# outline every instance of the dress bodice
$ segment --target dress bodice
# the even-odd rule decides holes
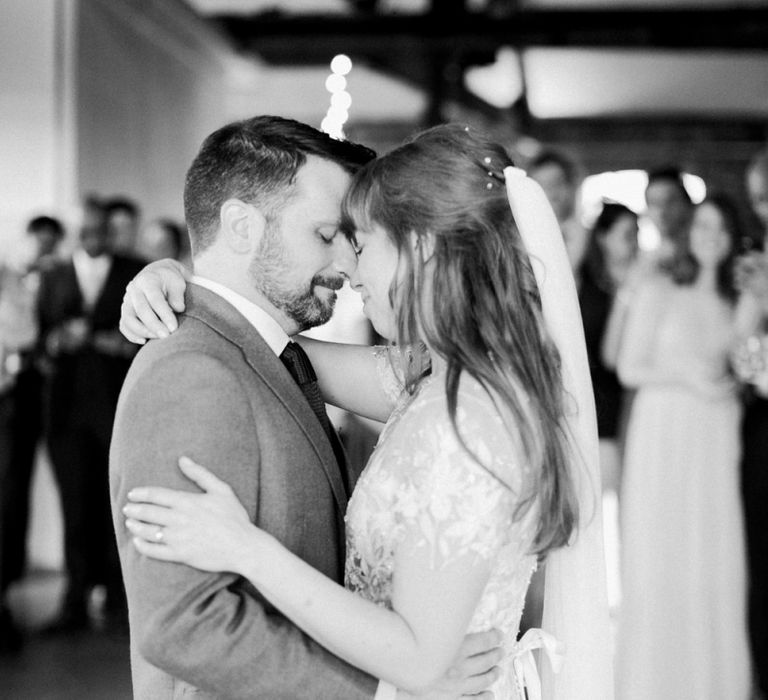
[[[653,350],[655,362],[659,364],[668,363],[674,368],[695,361],[712,379],[725,375],[733,338],[733,309],[728,303],[718,297],[701,294],[691,287],[678,286],[670,283],[664,290],[658,307],[659,319]]]
[[[493,563],[490,576],[467,631],[478,631],[495,627],[503,631],[506,646],[511,650],[516,640],[526,591],[537,561],[530,552],[536,528],[535,507],[518,519],[513,518],[523,484],[525,464],[499,410],[483,387],[474,380],[463,375],[459,389],[456,424],[464,446],[450,420],[443,377],[425,379],[414,396],[402,396],[385,428],[349,502],[346,518],[347,546],[346,587],[377,604],[391,609],[397,547],[406,537],[427,556],[431,568],[438,569],[468,554]],[[511,667],[494,689],[498,697],[516,697]]]

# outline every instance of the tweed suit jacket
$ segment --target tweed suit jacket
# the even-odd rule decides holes
[[[333,451],[316,416],[286,369],[251,324],[223,298],[197,285],[190,283],[178,330],[167,339],[148,342],[135,358],[121,392],[111,444],[110,483],[114,523],[129,605],[132,673],[135,699],[152,700],[181,697],[339,700],[374,697],[377,681],[322,649],[271,606],[247,580],[230,573],[211,573],[140,556],[132,545],[121,511],[131,487],[151,484],[196,491],[197,487],[182,476],[176,462],[184,454],[203,464],[232,486],[254,523],[272,534],[294,553],[337,582],[343,572],[345,489]]]

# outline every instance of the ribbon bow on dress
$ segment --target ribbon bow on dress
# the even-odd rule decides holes
[[[554,673],[558,673],[563,664],[565,653],[564,645],[557,640],[553,635],[538,628],[533,628],[528,630],[514,646],[510,653],[517,684],[521,693],[527,694],[528,700],[541,700],[542,695],[540,678],[534,655],[535,650],[542,649],[548,659]]]

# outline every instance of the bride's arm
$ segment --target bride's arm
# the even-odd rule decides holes
[[[326,402],[353,413],[382,422],[387,420],[394,404],[393,396],[388,392],[375,355],[375,349],[368,346],[327,342],[300,336],[296,339],[302,344],[315,368],[321,392]],[[149,339],[166,337],[178,327],[176,313],[184,310],[184,295],[187,283],[191,278],[192,272],[176,260],[165,259],[148,264],[127,286],[121,310],[120,331],[132,343],[143,344]]]
[[[386,355],[386,348],[379,346],[369,346],[323,341],[300,335],[295,338],[307,352],[315,370],[321,392],[325,401],[330,404],[364,417],[383,422],[388,419],[397,397],[388,388],[387,373],[392,373],[388,360],[382,353]]]
[[[270,536],[254,530],[242,573],[285,615],[322,645],[351,664],[412,693],[428,688],[443,676],[455,656],[489,576],[489,563],[468,555],[437,571],[429,567],[429,558],[408,535],[398,549],[393,565],[396,572],[391,610],[376,605],[330,580],[286,550]],[[280,566],[263,566],[267,562],[280,562]]]
[[[285,615],[327,649],[357,667],[406,691],[426,689],[442,677],[457,654],[477,603],[490,575],[490,560],[463,553],[436,569],[425,551],[424,538],[416,524],[406,528],[395,555],[392,610],[383,608],[340,586],[288,551],[273,537],[252,525],[230,488],[202,467],[182,458],[180,466],[186,475],[204,489],[204,495],[153,487],[136,489],[129,495],[132,502],[125,509],[128,529],[136,536],[135,545],[143,554],[167,561],[180,561],[203,570],[235,572],[251,580],[261,593]],[[160,528],[163,532],[162,544],[154,537]]]
[[[131,342],[142,345],[149,339],[166,337],[178,327],[176,315],[185,309],[184,295],[187,283],[193,272],[175,259],[164,259],[147,264],[127,285],[122,304],[119,328],[122,334]]]

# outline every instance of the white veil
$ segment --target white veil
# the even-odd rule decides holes
[[[575,283],[558,223],[543,190],[519,168],[509,167],[504,170],[508,199],[524,244],[531,259],[541,296],[544,318],[549,332],[561,355],[565,392],[576,402],[567,420],[575,447],[574,464],[580,505],[580,525],[570,545],[551,552],[546,559],[543,629],[554,636],[564,647],[565,656],[559,672],[555,673],[541,656],[542,700],[612,700],[614,696],[612,637],[607,595],[603,535],[598,441],[594,401],[581,316]]]

